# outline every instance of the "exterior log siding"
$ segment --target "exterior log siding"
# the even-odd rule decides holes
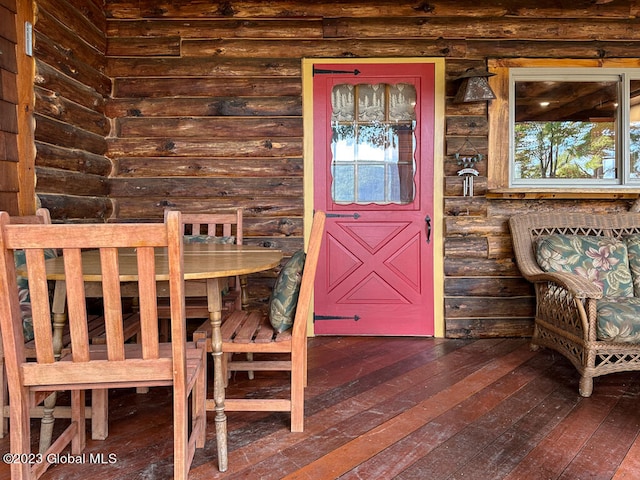
[[[34,90],[35,147],[37,152],[35,162],[36,191],[40,204],[51,211],[52,218],[58,221],[103,222],[112,217],[113,207],[109,196],[112,162],[107,156],[107,139],[111,131],[111,123],[105,114],[105,105],[111,94],[112,80],[106,74],[106,20],[102,2],[98,0],[84,0],[79,3],[55,0],[38,0],[35,13],[34,36],[35,79]]]
[[[514,0],[484,7],[474,1],[350,1],[327,3],[303,0],[210,2],[206,1],[106,0],[104,7],[99,0],[37,0],[36,47],[36,192],[42,204],[52,210],[54,220],[91,221],[161,220],[163,207],[203,210],[241,206],[245,208],[245,242],[274,246],[290,253],[302,245],[303,192],[301,66],[302,57],[444,57],[446,61],[446,116],[444,182],[444,267],[446,336],[455,337],[523,336],[531,333],[534,304],[532,288],[521,277],[513,258],[507,220],[514,213],[547,210],[610,212],[629,210],[635,198],[615,196],[576,200],[545,198],[496,198],[487,193],[487,160],[480,162],[474,197],[463,197],[459,167],[452,156],[468,141],[483,155],[489,150],[486,103],[453,104],[458,84],[451,80],[470,67],[485,66],[488,58],[521,57],[554,58],[596,58],[637,57],[640,50],[639,1],[619,0],[601,5],[589,0],[573,2],[570,7],[552,0],[533,2]],[[5,203],[6,187],[0,199]]]
[[[16,24],[17,4],[15,0],[3,0],[0,4],[0,207],[11,214],[18,214],[20,210],[20,203],[19,196],[21,169],[33,171],[33,158],[24,158],[22,166],[19,161],[20,157],[18,143],[18,112],[19,98],[17,73],[18,75],[18,60],[16,54],[18,39]]]

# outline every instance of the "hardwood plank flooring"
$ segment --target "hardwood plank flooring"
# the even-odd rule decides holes
[[[578,396],[578,374],[566,359],[550,350],[530,351],[527,339],[450,340],[446,339],[354,337],[319,337],[310,339],[305,433],[290,433],[288,413],[229,412],[229,471],[223,474],[217,468],[213,414],[208,428],[206,448],[197,451],[190,473],[190,479],[406,479],[495,480],[550,479],[640,479],[640,373],[620,373],[596,379],[593,396],[587,399]],[[88,441],[84,464],[60,464],[49,469],[43,480],[102,479],[170,479],[172,472],[171,391],[166,388],[154,388],[147,394],[137,394],[132,390],[110,392],[109,438],[104,441]],[[287,393],[281,388],[285,373],[256,372],[256,379],[250,382],[241,372],[230,380],[227,396],[255,395],[255,391]],[[89,463],[89,454],[102,454],[106,464]],[[9,466],[0,464],[0,480],[9,479]],[[9,438],[0,439],[0,452],[9,452]],[[37,441],[38,421],[33,419],[34,445]],[[57,429],[67,420],[56,420]]]

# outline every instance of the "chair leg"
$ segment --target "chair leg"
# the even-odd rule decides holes
[[[249,306],[248,284],[248,280],[247,276],[239,276],[236,280],[240,286],[239,305],[236,307],[243,310],[247,310]],[[248,370],[247,373],[249,379],[252,380],[256,377],[253,370]],[[253,361],[253,353],[249,351],[246,355],[247,361]]]
[[[305,374],[301,365],[298,366],[301,368],[293,368],[291,372],[291,432],[303,432],[304,428],[304,392]]]
[[[92,392],[92,406],[91,411],[92,433],[92,440],[105,440],[108,435],[108,389],[94,389]]]
[[[173,415],[174,419],[174,480],[186,480],[188,473],[188,466],[187,462],[188,450],[188,413],[186,392],[174,390],[174,395],[173,399],[174,409]]]
[[[246,357],[247,361],[252,362],[254,358],[253,353],[254,352],[248,352],[246,355]],[[248,377],[251,381],[252,380],[255,378],[254,372],[253,370],[248,370],[250,371],[247,371]]]
[[[3,414],[0,418],[0,438],[4,438],[5,435],[8,430],[8,418],[5,414],[5,407],[8,406],[8,393],[7,386],[6,375],[3,358],[0,358],[0,412]]]
[[[86,431],[85,402],[86,394],[84,390],[71,390],[71,420],[77,424],[77,432],[73,437],[71,443],[71,453],[78,456],[84,449],[86,445]]]
[[[26,396],[21,402],[17,401],[11,402],[12,406],[10,410],[10,422],[11,426],[10,435],[10,451],[13,453],[28,454],[31,452],[30,419],[30,409]],[[30,480],[32,477],[30,470],[31,465],[27,462],[12,462],[11,467],[11,480]]]
[[[196,439],[196,448],[203,448],[206,441],[206,396],[207,374],[207,352],[203,351],[202,366],[199,372],[192,394],[193,404],[192,408],[194,423],[192,427],[192,431],[198,432]]]
[[[308,346],[306,340],[303,344],[304,348],[303,349],[303,360],[304,364],[303,369],[304,378],[304,382],[303,384],[305,388],[308,386],[308,359],[307,354]]]
[[[582,397],[590,397],[592,393],[593,389],[593,377],[583,375],[580,380],[579,385],[579,392]]]
[[[304,431],[304,390],[306,374],[305,355],[291,355],[291,432],[300,432]]]

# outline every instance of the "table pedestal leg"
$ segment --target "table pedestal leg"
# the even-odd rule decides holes
[[[249,306],[248,282],[247,276],[243,275],[244,276],[239,276],[239,280],[241,288],[241,298],[240,303],[241,303],[240,307],[245,311]]]
[[[53,429],[55,420],[54,413],[57,397],[57,393],[53,392],[44,400],[43,409],[43,413],[41,421],[39,451],[41,454],[45,454],[52,442]]]
[[[211,341],[214,366],[214,385],[215,421],[216,436],[219,466],[219,470],[222,472],[226,471],[228,466],[227,453],[227,420],[224,411],[225,387],[225,382],[226,372],[223,371],[222,352],[221,322],[222,316],[221,312],[222,306],[220,283],[217,278],[207,279],[207,290],[209,317],[212,325],[212,337]]]
[[[54,295],[52,304],[53,322],[53,347],[56,360],[59,360],[63,344],[63,332],[66,321],[65,302],[66,304],[66,285],[64,281],[56,281],[54,291]],[[57,392],[52,392],[44,401],[40,435],[39,452],[44,454],[51,445],[54,424],[55,420],[54,415],[54,411],[57,399]]]

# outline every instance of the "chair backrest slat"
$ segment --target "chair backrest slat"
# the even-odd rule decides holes
[[[155,278],[154,250],[151,248],[138,248],[138,271],[145,273],[139,276],[138,285],[140,311],[141,331],[141,341],[143,352],[143,358],[147,359],[152,358],[157,358],[159,354],[158,318],[157,313],[157,284]]]
[[[105,324],[105,332],[108,358],[111,360],[124,360],[125,356],[124,351],[123,315],[121,305],[122,300],[121,295],[121,289],[119,277],[119,265],[118,250],[114,248],[100,248],[100,262],[102,275],[103,305]]]
[[[27,262],[31,307],[32,318],[42,318],[47,319],[43,322],[33,322],[36,353],[36,357],[40,363],[51,363],[55,361],[52,339],[51,320],[48,289],[48,283],[46,279],[45,256],[44,249],[30,249],[25,252],[25,257]]]
[[[87,322],[85,287],[82,275],[82,270],[81,249],[77,248],[64,248],[62,254],[65,270],[65,281],[67,300],[67,307],[69,328],[74,361],[81,362],[89,361],[89,340]],[[38,323],[42,328],[46,328],[46,320],[41,317],[33,316],[34,326]],[[51,241],[54,242],[57,238],[54,236]],[[36,335],[36,346],[38,340]],[[29,278],[30,285],[31,287],[31,279]],[[41,235],[47,233],[43,231]]]

